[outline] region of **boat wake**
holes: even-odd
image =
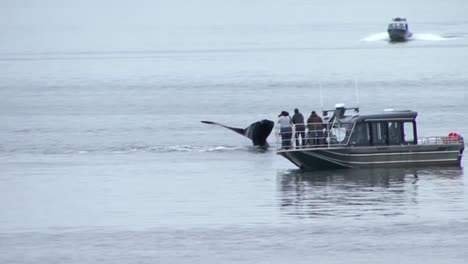
[[[25,154],[58,155],[74,155],[115,154],[156,153],[156,154],[173,153],[182,153],[186,152],[199,153],[220,152],[241,151],[249,150],[254,147],[248,146],[235,146],[219,145],[205,146],[183,145],[170,145],[166,146],[127,146],[115,147],[87,148],[50,148],[45,150],[41,150],[37,148],[29,149],[4,149],[0,148],[0,155],[3,154],[8,156],[10,154]]]
[[[428,33],[414,33],[410,40],[434,41],[440,41],[449,40],[460,39],[456,36],[444,36],[436,34]],[[373,34],[362,39],[360,40],[363,41],[369,42],[382,41],[389,41],[389,38],[388,33],[384,32],[380,33]]]
[[[174,145],[170,146],[149,146],[145,147],[127,148],[122,148],[122,149],[107,151],[109,152],[118,154],[119,153],[123,154],[127,153],[138,152],[163,153],[178,152],[221,152],[237,150],[242,149],[242,147],[236,146],[204,146],[182,145]]]
[[[387,33],[385,32],[381,33],[373,34],[369,36],[362,39],[360,40],[362,41],[366,41],[370,42],[377,41],[389,40],[389,37]]]
[[[417,40],[438,41],[449,40],[457,39],[457,37],[446,37],[435,34],[425,33],[421,33],[419,34],[413,34],[413,35],[412,39]]]

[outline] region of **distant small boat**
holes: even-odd
[[[405,41],[409,39],[413,34],[409,31],[408,24],[406,18],[397,17],[392,19],[392,21],[388,26],[387,32],[391,41]]]

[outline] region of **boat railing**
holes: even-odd
[[[458,137],[446,136],[431,136],[429,137],[419,137],[418,140],[418,145],[441,145],[454,144],[458,144],[463,143],[462,139]]]
[[[287,128],[278,126],[275,127],[276,142],[277,150],[293,149],[324,148],[328,148],[344,146],[348,144],[350,136],[354,127],[354,124],[350,124],[328,123],[329,124],[321,123],[309,123],[304,125],[291,125]]]
[[[275,127],[276,143],[276,147],[277,151],[286,150],[324,148],[331,148],[342,147],[348,145],[354,129],[354,124],[350,123],[342,123],[335,122],[327,124],[317,123],[310,123],[305,125],[292,125],[282,128],[278,126]],[[428,137],[418,137],[417,144],[420,145],[435,145],[464,144],[463,138],[459,136],[432,136]],[[402,143],[401,145],[406,145]]]

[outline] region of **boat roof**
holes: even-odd
[[[411,121],[415,120],[417,116],[417,112],[410,110],[401,110],[387,109],[379,113],[371,114],[360,114],[358,108],[343,108],[346,110],[354,110],[354,114],[348,115],[346,113],[340,114],[338,107],[336,112],[335,110],[335,117],[338,121],[343,122],[347,122],[351,123],[371,121]]]
[[[406,22],[407,21],[406,18],[400,17],[399,17],[392,18],[392,21],[397,22]]]
[[[396,111],[398,110],[395,110],[391,111],[385,111],[381,113],[373,114],[367,114],[361,115],[359,114],[348,117],[344,116],[343,118],[339,118],[340,121],[344,121],[343,119],[347,119],[346,121],[355,123],[355,122],[378,121],[411,121],[415,120],[417,116],[417,112],[416,112],[409,110],[404,110]]]

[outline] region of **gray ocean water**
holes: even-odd
[[[358,83],[360,112],[369,113],[389,108],[418,110],[418,131],[420,136],[446,135],[453,130],[467,137],[466,108],[468,81],[468,2],[460,0],[434,1],[264,1],[83,1],[67,2],[51,1],[1,1],[0,9],[0,263],[426,263],[468,263],[468,175],[464,169],[468,161],[464,158],[461,168],[419,168],[372,170],[301,171],[274,152],[275,138],[272,134],[268,140],[273,147],[262,153],[253,148],[249,140],[219,127],[202,124],[200,120],[210,120],[237,127],[245,127],[261,118],[275,120],[280,111],[298,108],[307,116],[313,110],[321,110],[320,84],[324,109],[339,103],[356,106],[355,79]],[[407,16],[414,40],[403,43],[389,43],[385,32],[387,24],[393,16]]]

